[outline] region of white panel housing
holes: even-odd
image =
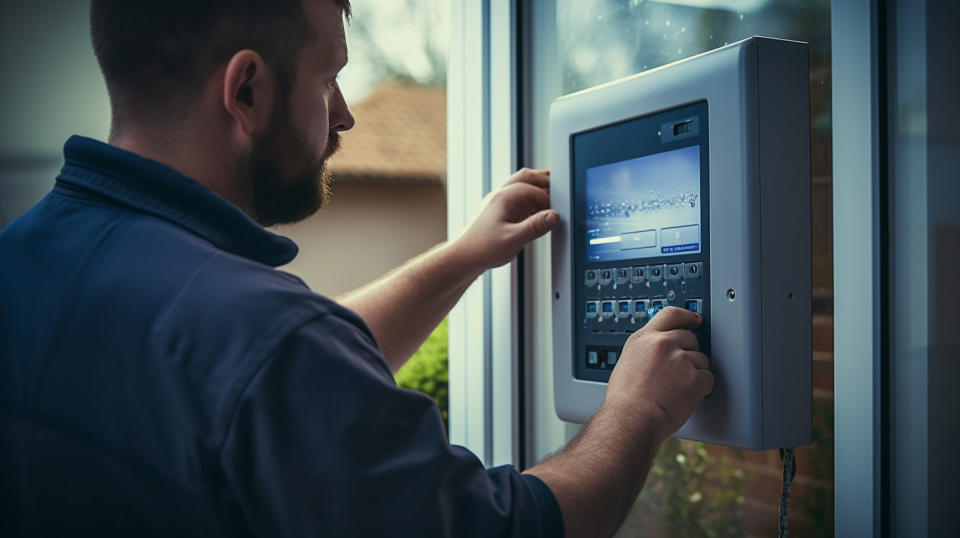
[[[717,379],[714,390],[676,435],[683,438],[752,449],[799,446],[811,443],[811,255],[808,55],[806,43],[754,37],[704,54],[558,99],[551,108],[551,195],[553,207],[561,213],[564,223],[552,236],[553,275],[554,389],[556,411],[562,419],[582,423],[594,413],[604,398],[606,383],[576,379],[573,374],[572,291],[579,278],[572,278],[572,183],[571,138],[574,134],[701,101],[708,102],[709,167],[710,317],[711,367]],[[727,290],[735,290],[735,301],[728,300]]]

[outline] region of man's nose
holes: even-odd
[[[347,131],[353,128],[355,124],[355,119],[348,107],[338,85],[337,86],[334,101],[332,105],[331,116],[331,130],[336,132]]]

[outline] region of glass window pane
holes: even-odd
[[[813,322],[814,444],[798,450],[798,476],[793,485],[790,510],[790,531],[799,536],[833,536],[833,416],[831,122],[830,3],[826,0],[678,0],[671,2],[632,0],[557,0],[557,64],[564,94],[651,69],[755,35],[801,40],[810,43],[810,60],[814,318]],[[666,442],[656,460],[644,490],[619,536],[725,536],[770,535],[776,532],[781,462],[777,451],[753,452],[672,439]]]

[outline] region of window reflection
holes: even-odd
[[[569,93],[654,68],[756,35],[808,41],[810,57],[812,208],[813,231],[814,353],[812,360],[814,391],[814,444],[798,451],[798,476],[791,495],[790,522],[792,533],[801,536],[833,536],[833,415],[831,125],[830,5],[828,0],[677,0],[669,2],[634,0],[557,0],[558,47],[563,93]],[[645,488],[619,536],[724,536],[769,535],[776,529],[781,463],[777,451],[755,452],[671,439],[661,448]]]

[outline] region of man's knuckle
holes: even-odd
[[[651,344],[655,351],[660,354],[664,354],[668,352],[673,348],[673,344],[669,337],[664,333],[657,333],[653,338]]]

